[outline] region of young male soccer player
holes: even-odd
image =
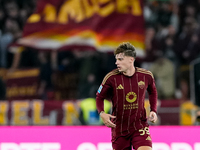
[[[134,47],[129,43],[123,43],[114,52],[116,60],[117,69],[110,72],[105,76],[97,92],[96,101],[97,108],[101,118],[106,126],[112,128],[112,144],[113,150],[131,150],[133,145],[134,150],[152,150],[152,143],[146,116],[146,111],[144,107],[145,95],[146,90],[148,91],[151,110],[149,116],[149,120],[154,123],[157,119],[157,113],[156,115],[157,107],[157,92],[154,79],[152,73],[144,69],[135,67],[134,63],[136,56],[136,51]],[[110,98],[113,106],[112,111],[112,115],[108,114],[104,112],[104,107],[103,102],[105,98]]]

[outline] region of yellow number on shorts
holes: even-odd
[[[144,135],[145,133],[149,135],[150,134],[149,129],[148,127],[143,128],[145,129],[140,129],[139,132],[143,132],[139,135]]]

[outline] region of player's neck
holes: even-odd
[[[126,70],[128,71],[124,72],[122,73],[127,76],[131,76],[134,75],[135,71],[135,67],[134,66],[132,67]]]

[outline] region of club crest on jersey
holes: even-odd
[[[100,93],[103,87],[101,84],[98,90],[98,93]]]
[[[129,92],[128,94],[127,92],[126,99],[129,103],[132,103],[136,101],[137,97],[136,93],[132,92]]]
[[[143,81],[139,81],[141,82],[138,82],[138,86],[142,89],[145,87],[145,83]]]

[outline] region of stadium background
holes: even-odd
[[[35,143],[32,149],[48,149],[55,146],[56,150],[63,150],[70,149],[68,144],[62,142],[65,138],[72,143],[80,137],[80,143],[76,143],[72,149],[84,150],[88,149],[95,150],[108,150],[110,146],[110,130],[102,126],[95,107],[95,94],[105,74],[115,68],[115,59],[112,52],[119,43],[129,40],[137,49],[136,66],[146,68],[153,72],[158,90],[158,114],[159,120],[155,125],[151,124],[152,133],[155,138],[155,145],[154,150],[200,150],[199,132],[200,80],[200,33],[199,29],[200,17],[200,1],[196,0],[191,1],[183,0],[170,1],[116,0],[60,0],[56,1],[50,0],[0,0],[0,7],[0,112],[1,133],[9,136],[0,136],[0,150],[16,150],[27,149],[32,146],[26,144]],[[93,138],[92,129],[103,130]],[[29,137],[43,135],[40,140]],[[148,100],[145,104],[148,114],[149,108]],[[77,130],[75,136],[69,130]],[[112,107],[107,102],[107,111]],[[167,135],[170,129],[174,136]],[[189,138],[185,138],[182,133],[188,134]],[[58,131],[51,135],[52,129]],[[47,145],[43,143],[54,143],[55,145]],[[80,146],[84,141],[89,144]],[[163,141],[156,137],[164,137]],[[41,132],[31,132],[36,129]],[[84,136],[88,133],[88,139]],[[103,146],[97,143],[104,143]],[[160,135],[161,130],[164,135]]]

